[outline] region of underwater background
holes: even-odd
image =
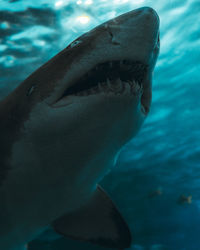
[[[159,13],[161,25],[160,29],[161,49],[154,75],[152,108],[150,113],[138,135],[131,142],[125,146],[120,155],[115,169],[105,177],[101,184],[107,191],[122,213],[130,226],[133,238],[132,250],[152,249],[181,250],[200,250],[200,0],[194,0],[76,0],[23,0],[0,0],[0,99],[4,98],[11,91],[32,72],[64,48],[77,37],[99,24],[118,15],[136,8],[147,6],[153,7]],[[66,249],[75,250],[100,250],[106,249],[86,243],[78,242],[62,237],[56,237],[50,232],[30,244],[30,250],[62,250]]]

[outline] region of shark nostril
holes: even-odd
[[[105,27],[107,31],[111,37],[112,39],[113,37],[113,35],[111,30],[108,24],[106,24]]]
[[[120,45],[120,44],[115,38],[111,30],[111,29],[107,23],[105,26],[105,27],[111,38],[111,40],[112,44],[116,45]]]

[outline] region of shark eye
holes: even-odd
[[[70,44],[70,48],[72,48],[81,43],[83,42],[81,40],[77,40],[75,41]]]

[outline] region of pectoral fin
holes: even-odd
[[[54,230],[58,233],[71,238],[84,241],[88,241],[105,247],[115,248],[119,249],[122,248],[126,248],[130,247],[131,241],[131,235],[128,227],[126,223],[117,209],[111,200],[100,186],[97,186],[95,193],[88,203],[84,205],[81,209],[69,214],[69,213],[59,218],[55,221],[53,223]]]

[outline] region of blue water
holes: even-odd
[[[129,223],[133,237],[132,249],[200,250],[200,244],[200,116],[200,0],[108,0],[79,1],[65,0],[30,0],[22,1],[16,0],[0,1],[0,98],[4,97],[32,72],[62,49],[70,42],[78,36],[104,21],[127,11],[144,6],[151,6],[158,12],[161,22],[161,49],[154,76],[153,91],[153,99],[151,112],[140,132],[124,149],[119,158],[116,168],[101,183],[113,199]],[[39,239],[31,243],[30,250],[54,250],[71,249],[75,250],[84,249],[91,250],[104,249],[93,245],[60,238],[48,242],[43,239]],[[192,202],[183,204],[178,203],[179,195],[192,196]],[[160,192],[156,196],[156,190]]]

